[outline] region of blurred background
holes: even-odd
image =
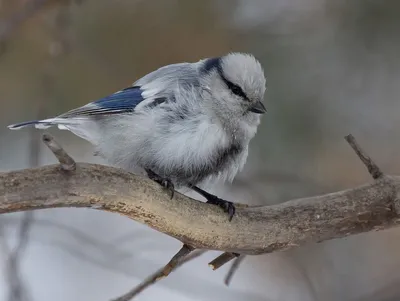
[[[299,197],[316,195],[349,188],[370,181],[369,175],[342,137],[351,132],[386,173],[399,174],[400,94],[400,2],[395,0],[296,0],[204,0],[200,1],[170,0],[0,0],[0,172],[53,163],[56,158],[40,143],[40,132],[36,130],[8,131],[6,124],[56,115],[126,87],[145,74],[163,65],[183,61],[193,61],[234,51],[251,52],[263,63],[267,77],[266,105],[268,109],[256,137],[251,143],[248,164],[232,185],[215,185],[214,192],[225,198],[253,204],[272,204]],[[0,300],[9,301],[73,301],[109,300],[126,292],[162,266],[181,246],[177,241],[121,216],[85,209],[54,209],[26,213],[0,215]],[[230,265],[213,272],[206,264],[219,253],[209,251],[137,296],[135,300],[318,301],[383,301],[400,300],[400,230],[393,229],[304,246],[290,251],[245,258],[228,288],[223,282]],[[52,134],[77,161],[99,162],[89,144],[67,132],[52,130]]]

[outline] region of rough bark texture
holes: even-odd
[[[173,237],[195,248],[217,250],[247,254],[259,254],[286,249],[311,242],[318,242],[364,232],[389,228],[399,224],[399,204],[400,176],[382,176],[371,184],[352,189],[319,196],[294,200],[271,206],[258,206],[252,207],[238,206],[233,220],[229,223],[227,215],[218,207],[200,202],[176,193],[173,199],[158,185],[149,180],[112,167],[100,165],[79,163],[74,171],[65,171],[58,165],[45,166],[40,168],[0,173],[0,213],[5,213],[37,209],[69,207],[82,207],[119,213]]]

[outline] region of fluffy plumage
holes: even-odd
[[[17,129],[30,125],[42,128],[57,126],[61,129],[66,129],[87,140],[95,146],[97,152],[112,164],[128,170],[133,170],[138,167],[151,170],[162,177],[169,179],[178,187],[202,184],[206,179],[217,178],[231,181],[243,166],[247,158],[249,141],[255,136],[260,120],[260,114],[265,112],[265,108],[262,104],[265,90],[265,79],[263,70],[259,62],[251,55],[239,53],[231,53],[223,57],[207,59],[194,63],[184,63],[168,65],[150,73],[135,82],[133,86],[53,118],[10,125],[9,129]]]

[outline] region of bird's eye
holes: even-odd
[[[247,100],[247,96],[246,95],[240,87],[228,81],[227,80],[228,87],[231,91],[234,94],[244,99],[245,100]]]
[[[242,92],[240,88],[237,86],[233,86],[231,89],[231,91],[235,94],[240,96],[241,92]]]
[[[221,71],[220,74],[220,75],[222,79],[230,90],[231,90],[232,93],[248,101],[249,100],[243,90],[237,85],[228,80],[222,73]]]

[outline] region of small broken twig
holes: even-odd
[[[185,257],[189,255],[194,249],[194,248],[186,244],[185,243],[182,247],[172,258],[165,266],[162,270],[162,272],[159,278],[163,278],[169,275],[176,266],[182,261],[183,261]]]
[[[212,261],[208,264],[213,270],[215,270],[219,268],[233,259],[240,256],[240,254],[236,253],[229,252],[225,252],[219,256]]]
[[[149,277],[143,282],[141,284],[122,296],[112,300],[113,301],[128,301],[130,300],[142,291],[149,286],[166,277],[176,268],[184,263],[201,255],[201,251],[197,256],[193,256],[188,260],[188,256],[191,252],[195,250],[194,248],[186,244],[185,243],[182,247],[163,268],[158,271]]]
[[[151,275],[138,285],[126,294],[120,297],[113,300],[114,301],[128,301],[134,298],[135,297],[147,288],[153,284],[154,284],[159,280],[163,278],[159,275],[163,275],[164,269],[165,268],[162,268],[158,270],[158,271]],[[178,263],[173,270],[194,259],[197,258],[206,252],[206,250],[195,250],[195,251]]]
[[[345,136],[345,139],[353,149],[355,151],[357,155],[367,168],[373,179],[377,179],[382,177],[384,175],[382,171],[380,169],[374,162],[362,149],[358,144],[353,135],[349,134],[349,135]]]
[[[243,261],[245,257],[245,255],[240,255],[242,256],[238,256],[233,262],[226,276],[225,277],[224,281],[225,285],[229,286],[230,283],[233,277],[233,276],[239,267],[240,265]]]
[[[72,171],[76,170],[76,163],[72,157],[68,155],[64,149],[56,142],[52,136],[48,134],[44,134],[42,138],[43,141],[50,150],[51,150],[58,160],[61,166],[61,169],[65,171]]]

